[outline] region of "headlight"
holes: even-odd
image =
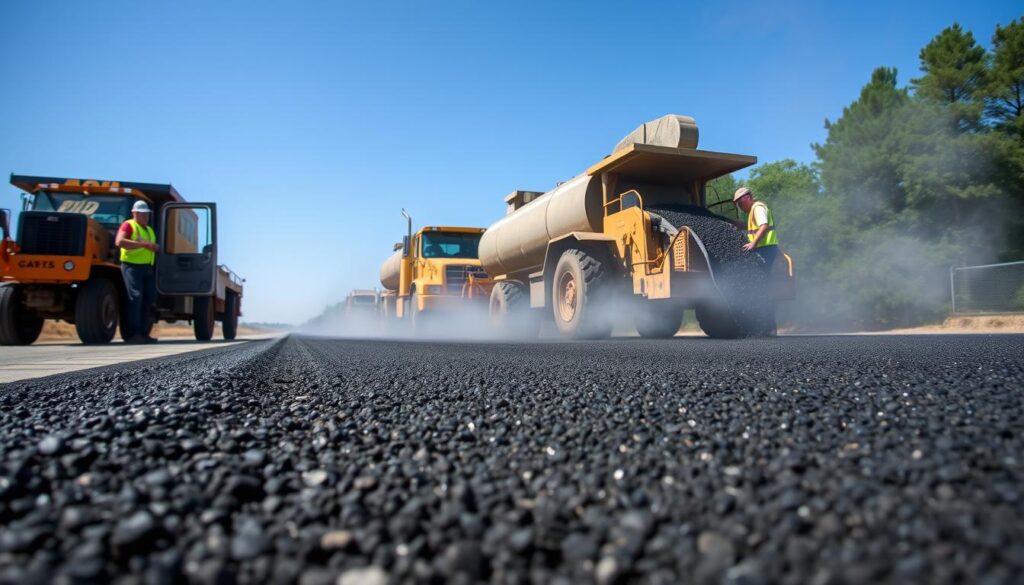
[[[443,293],[443,286],[439,285],[426,285],[425,288],[425,294],[434,294],[434,295]]]
[[[63,266],[66,271],[71,271],[75,269],[75,264],[73,261],[69,260],[65,262]]]

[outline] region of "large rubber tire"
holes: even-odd
[[[769,310],[774,311],[774,305],[755,308],[745,314],[729,308],[722,303],[706,303],[698,306],[695,311],[697,320],[701,328],[710,338],[728,339],[775,336],[774,319],[767,319],[765,311]]]
[[[41,332],[44,320],[37,316],[29,313],[22,305],[22,291],[19,286],[12,284],[2,284],[0,288],[0,345],[29,345],[37,340]]]
[[[608,269],[603,261],[596,256],[580,249],[568,249],[561,255],[554,271],[552,286],[552,311],[556,326],[563,335],[578,339],[596,339],[609,337],[613,324],[610,313],[611,307],[604,302],[610,300],[610,286]]]
[[[530,308],[529,296],[526,286],[519,282],[513,281],[503,281],[494,285],[490,296],[488,310],[490,323],[493,330],[500,335],[505,335],[520,339],[536,338],[539,334],[541,326],[541,319],[537,311]]]
[[[683,322],[685,308],[680,304],[662,301],[648,301],[638,301],[634,311],[634,323],[640,336],[646,338],[664,339],[673,337],[679,330]]]
[[[239,305],[239,296],[233,292],[226,292],[225,305],[222,321],[222,329],[224,340],[233,340],[237,337]]]
[[[116,333],[120,314],[119,299],[116,287],[111,281],[105,278],[91,278],[79,288],[75,304],[75,326],[79,339],[85,344],[105,344],[110,342]]]
[[[419,294],[414,290],[409,297],[408,323],[410,331],[414,333],[418,331],[422,331],[425,325],[425,313],[419,309]]]
[[[195,296],[193,299],[193,326],[195,338],[200,341],[209,341],[213,336],[215,324],[215,310],[213,296]]]

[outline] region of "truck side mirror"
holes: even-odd
[[[11,214],[10,210],[6,209],[0,209],[0,232],[2,232],[2,238],[7,240],[10,236],[10,222]]]
[[[402,246],[403,254],[405,257],[409,256],[410,251],[409,248],[410,240],[409,236],[403,236]]]
[[[398,242],[393,245],[393,251],[398,251],[403,249],[404,247],[404,243],[402,242]]]

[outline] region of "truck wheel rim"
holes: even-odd
[[[559,296],[558,309],[560,318],[565,322],[571,321],[574,317],[577,309],[578,295],[576,280],[570,272],[566,272],[560,279],[558,288],[559,292]]]

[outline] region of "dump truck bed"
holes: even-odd
[[[36,176],[10,174],[10,183],[28,193],[33,193],[50,185],[56,185],[62,188],[80,188],[85,191],[88,187],[132,189],[139,191],[154,204],[159,205],[175,202],[184,202],[184,199],[171,184],[165,184],[119,181]]]

